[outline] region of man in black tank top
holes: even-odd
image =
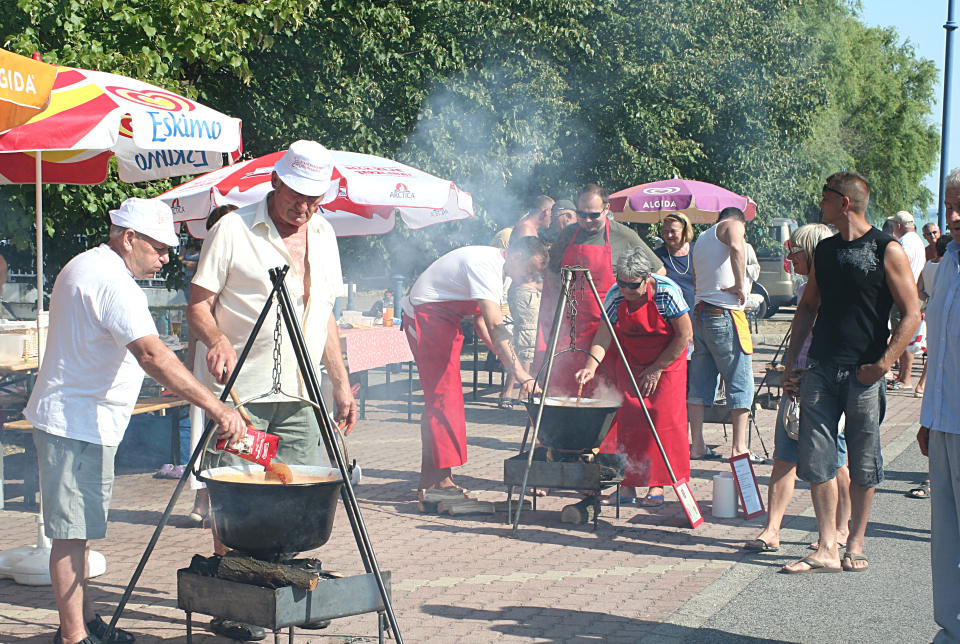
[[[817,245],[815,264],[794,319],[782,383],[786,393],[800,398],[801,408],[797,477],[809,482],[819,529],[819,548],[816,553],[784,568],[787,573],[862,571],[869,565],[863,553],[865,532],[875,487],[884,479],[879,434],[885,403],[884,375],[906,347],[920,323],[918,294],[907,256],[898,243],[866,222],[865,215],[870,190],[864,177],[851,171],[832,174],[823,186],[821,205],[823,223],[834,225],[840,232]],[[838,499],[836,439],[843,414],[851,480],[852,523],[843,560],[839,556],[836,517]],[[813,338],[805,371],[801,374],[796,371],[797,357],[812,328]],[[893,303],[904,313],[891,335],[886,324]]]

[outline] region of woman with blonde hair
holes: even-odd
[[[744,545],[745,550],[760,551],[774,551],[780,548],[779,533],[783,517],[792,497],[795,488],[798,448],[799,442],[790,436],[784,421],[784,407],[792,401],[785,390],[778,410],[775,433],[774,463],[768,490],[767,516],[765,527],[758,537]],[[817,243],[836,234],[836,230],[824,224],[809,224],[796,229],[790,236],[788,257],[793,264],[795,274],[807,276],[813,266]],[[846,461],[846,443],[842,433],[837,436],[838,455],[837,476],[839,495],[837,518],[838,542],[844,547],[849,531],[848,523],[851,511],[849,490],[850,476]],[[813,336],[807,338],[798,357],[797,372],[801,374],[807,363],[807,355]],[[798,289],[797,298],[799,302],[806,284]]]
[[[678,285],[688,306],[692,307],[694,303],[694,289],[692,265],[695,231],[693,226],[686,215],[678,212],[667,215],[664,219],[661,226],[661,237],[664,241],[664,245],[653,251],[661,260],[666,270],[666,276]]]

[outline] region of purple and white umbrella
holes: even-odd
[[[743,211],[747,220],[752,220],[756,213],[756,203],[748,197],[742,196],[715,185],[698,181],[674,178],[667,180],[639,185],[618,192],[610,196],[610,207],[616,221],[643,223],[658,223],[671,213],[678,212],[685,214],[693,224],[704,224],[716,222],[719,212],[728,207],[736,207]]]

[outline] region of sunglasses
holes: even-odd
[[[822,189],[823,192],[828,192],[826,191],[832,192],[842,197],[846,197],[848,196],[844,194],[838,190],[835,189],[826,184],[825,183]]]
[[[619,279],[616,279],[616,283],[619,288],[623,289],[638,290],[644,286],[646,280],[639,282],[624,282]]]
[[[577,209],[577,217],[584,219],[594,220],[598,219],[605,213],[606,209],[598,212],[584,212]]]

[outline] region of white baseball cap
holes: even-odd
[[[274,170],[282,181],[291,189],[305,196],[314,197],[324,196],[330,187],[334,161],[332,153],[319,143],[313,141],[299,140],[290,145],[289,149],[275,165]]]
[[[115,225],[133,230],[171,247],[178,247],[179,239],[175,229],[172,210],[167,204],[158,199],[129,198],[123,202],[118,210],[109,211],[111,222]]]
[[[890,219],[897,223],[903,225],[911,226],[915,225],[915,221],[913,216],[910,212],[906,211],[899,211]]]

